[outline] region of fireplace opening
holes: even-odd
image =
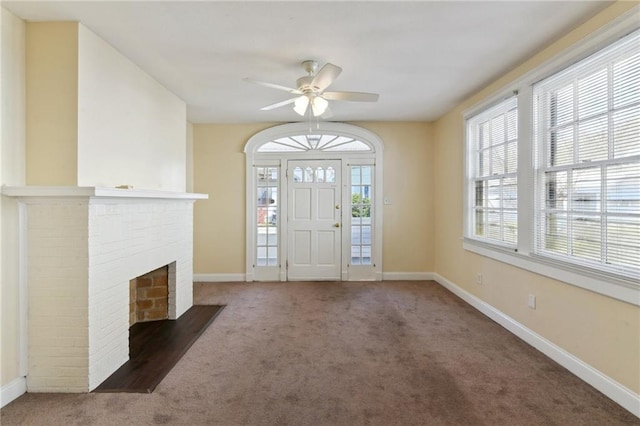
[[[169,272],[169,264],[130,280],[130,308],[129,325],[130,327],[136,323],[168,319]]]

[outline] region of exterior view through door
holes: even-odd
[[[338,123],[323,123],[319,129],[310,129],[306,123],[292,123],[263,130],[250,138],[245,147],[247,172],[246,275],[246,281],[331,280],[382,280],[382,141],[374,134],[359,127]]]
[[[342,244],[341,209],[341,160],[293,160],[288,162],[288,244],[289,252],[288,259],[288,280],[339,280],[341,275],[341,248]]]

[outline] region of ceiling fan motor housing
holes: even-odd
[[[313,75],[317,71],[318,65],[317,61],[311,60],[306,60],[302,62],[302,65],[304,69],[308,74],[309,76]]]
[[[313,81],[313,76],[305,76],[298,79],[297,78],[296,84],[298,88],[298,90],[304,93],[304,94],[316,92],[318,88],[311,85]]]

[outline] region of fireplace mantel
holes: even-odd
[[[19,205],[21,287],[27,290],[26,299],[28,352],[27,391],[32,392],[87,392],[92,390],[128,360],[128,345],[130,305],[130,280],[165,265],[176,265],[169,268],[168,318],[176,319],[193,305],[193,211],[195,201],[209,198],[206,194],[140,189],[58,186],[2,186],[1,195],[15,198]]]
[[[35,197],[72,198],[79,197],[102,198],[131,198],[154,199],[195,200],[208,198],[207,194],[142,189],[128,188],[130,189],[92,186],[84,186],[80,187],[72,186],[2,186],[2,194],[6,196],[25,198]]]

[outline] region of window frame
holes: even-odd
[[[536,133],[533,141],[535,150],[536,196],[535,212],[537,233],[535,239],[536,254],[554,261],[566,262],[616,275],[634,278],[640,271],[633,267],[630,258],[625,262],[606,264],[615,244],[608,241],[609,226],[624,217],[637,218],[638,212],[621,212],[609,207],[610,198],[606,196],[610,183],[609,172],[614,172],[616,167],[633,166],[640,168],[640,155],[614,156],[615,144],[615,119],[622,112],[639,111],[640,102],[628,101],[620,106],[614,106],[613,65],[622,57],[626,60],[638,54],[632,48],[640,43],[640,30],[631,34],[635,38],[612,53],[607,45],[595,56],[566,69],[536,84],[533,88],[534,100],[538,106],[534,116]],[[603,90],[606,103],[600,110],[583,116],[580,111],[581,90],[579,82],[592,78],[597,72],[604,77],[598,86]],[[565,244],[567,253],[545,247],[547,241],[555,239],[542,231],[547,224],[547,216],[565,217],[564,238],[557,240]],[[597,177],[597,187],[591,183],[595,196],[590,207],[575,197],[580,190],[580,176],[584,179],[590,173]],[[549,202],[558,201],[555,189],[549,193],[549,187],[556,179],[547,180],[547,175],[565,175],[567,197],[560,206],[548,206]],[[584,141],[580,135],[584,128],[593,130],[592,123],[599,122],[604,140],[596,142],[592,145],[581,145]],[[586,222],[592,223],[598,236],[597,246],[580,246],[579,242],[587,240],[590,234],[586,230]],[[557,92],[570,89],[571,96],[570,101],[554,108]],[[570,150],[563,155],[559,145],[562,139],[556,135],[568,129]],[[558,123],[558,108],[569,111],[563,122]],[[582,255],[571,253],[573,247],[582,248]],[[602,152],[594,152],[591,147],[599,148]],[[588,158],[595,153],[597,158]]]
[[[502,179],[516,178],[516,188],[518,188],[517,182],[519,169],[517,164],[515,172],[511,172],[505,169],[502,174],[498,173],[480,176],[477,172],[478,160],[477,152],[481,149],[492,150],[497,146],[492,144],[488,147],[478,148],[478,137],[475,133],[480,125],[487,121],[493,121],[496,117],[505,115],[514,108],[519,111],[517,92],[512,95],[500,100],[465,119],[465,141],[466,145],[465,164],[466,175],[465,184],[465,192],[467,196],[465,200],[467,209],[465,234],[468,238],[513,249],[517,247],[517,236],[515,243],[508,242],[503,238],[497,239],[476,234],[478,208],[477,203],[477,181],[487,182],[494,179]],[[500,233],[502,238],[504,231],[504,212],[514,210],[517,218],[519,208],[513,209],[505,208],[503,204],[504,199],[501,193],[500,198],[500,206],[493,208],[500,213]],[[516,134],[515,140],[510,140],[507,135],[508,131],[505,125],[505,140],[497,145],[502,145],[506,147],[508,143],[515,143],[517,149],[519,135]],[[481,210],[490,210],[490,208],[482,206]],[[516,121],[519,117],[517,112]]]
[[[343,251],[343,264],[345,261],[348,265],[350,280],[357,281],[367,280],[371,279],[370,270],[378,267],[382,260],[379,254],[382,248],[377,246],[376,235],[382,228],[382,224],[379,218],[383,213],[379,210],[381,203],[377,198],[381,192],[378,190],[378,186],[381,182],[375,159],[349,159],[345,165],[346,174],[348,181],[347,185],[343,179],[347,194],[345,194],[347,202],[345,210],[345,215],[344,228],[347,229],[350,236],[346,242],[346,250]],[[369,263],[362,263],[358,264],[352,263],[352,254],[351,250],[353,246],[352,241],[353,221],[352,210],[353,206],[352,201],[352,189],[353,185],[352,178],[352,171],[353,167],[362,167],[367,166],[371,168],[371,180],[370,184],[371,190],[369,197],[371,201],[370,226],[373,237],[370,242],[369,246],[371,251],[371,259]]]
[[[464,169],[463,190],[463,230],[462,245],[465,250],[503,262],[554,279],[623,301],[640,307],[640,283],[634,278],[581,265],[560,261],[534,253],[535,211],[535,191],[534,142],[533,85],[567,68],[636,31],[640,31],[637,16],[640,6],[637,6],[586,38],[571,46],[548,61],[506,84],[500,89],[463,112]],[[469,198],[473,190],[470,186],[469,165],[470,155],[467,145],[467,120],[507,98],[517,92],[518,121],[518,240],[515,248],[474,238],[470,226],[472,222]]]

